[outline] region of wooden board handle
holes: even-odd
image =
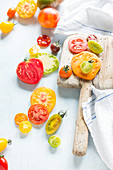
[[[83,84],[80,94],[79,103],[77,117],[75,131],[74,141],[73,148],[73,154],[77,156],[83,156],[85,155],[87,151],[88,141],[88,129],[84,121],[82,109],[82,103],[87,101],[88,99],[91,95],[91,83],[87,82],[83,83]]]

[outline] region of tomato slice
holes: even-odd
[[[69,40],[68,45],[71,52],[75,53],[79,53],[83,51],[87,50],[88,46],[86,39],[82,37],[78,38],[79,37],[74,37],[76,38],[71,38],[73,39]]]
[[[28,119],[27,115],[23,113],[18,113],[15,117],[15,122],[18,126],[22,121],[27,121]]]
[[[51,112],[55,106],[56,102],[56,95],[54,91],[49,88],[44,87],[40,87],[36,89],[35,89],[32,94],[31,97],[31,105],[37,104],[41,104],[45,106],[49,112]]]
[[[30,132],[32,128],[32,124],[28,121],[22,121],[19,125],[19,130],[23,133],[29,133]]]
[[[50,118],[46,124],[46,132],[49,136],[50,135],[57,131],[58,127],[59,128],[62,121],[62,117],[58,114],[54,114],[54,115],[50,117]]]
[[[29,108],[28,113],[29,120],[33,123],[37,125],[39,125],[43,123],[48,119],[49,115],[49,113],[46,107],[40,104],[35,104],[37,105],[33,105]]]
[[[53,135],[49,137],[48,142],[52,147],[57,148],[61,143],[61,141],[59,137],[55,135]]]
[[[46,35],[42,35],[38,37],[37,42],[40,47],[48,47],[50,45],[51,41],[50,37]]]
[[[29,53],[31,56],[37,55],[40,49],[40,46],[38,45],[34,45],[34,46],[30,48]]]
[[[31,58],[33,59],[29,59],[28,61],[24,60],[26,61],[20,63],[18,66],[16,71],[17,73],[18,78],[22,81],[29,84],[37,84],[39,82],[43,75],[44,70],[43,67],[43,62],[42,64],[41,60],[35,58]]]

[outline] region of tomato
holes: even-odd
[[[0,155],[0,170],[8,170],[8,163],[6,159],[5,160],[4,155]]]
[[[18,113],[15,117],[15,122],[18,126],[22,121],[27,121],[28,119],[27,115],[23,113]]]
[[[54,115],[50,117],[46,124],[46,132],[49,136],[50,135],[56,132],[60,126],[62,121],[62,119],[65,115],[67,112],[68,111],[59,111],[58,114],[54,114]]]
[[[2,152],[7,146],[7,144],[11,144],[13,142],[9,139],[10,140],[6,140],[5,138],[0,138],[0,152]]]
[[[37,6],[41,9],[45,8],[46,7],[50,7],[50,6],[54,8],[58,6],[63,0],[37,0]]]
[[[48,142],[52,147],[57,148],[61,143],[61,141],[59,137],[55,135],[53,135],[49,137]]]
[[[60,49],[59,41],[56,43],[52,43],[50,47],[53,54],[54,53],[58,53]]]
[[[25,61],[21,62],[18,66],[16,71],[17,73],[18,78],[22,81],[29,84],[37,84],[39,82],[43,75],[44,70],[43,67],[43,62],[42,64],[41,60],[34,58],[27,60],[25,58]]]
[[[97,37],[93,34],[94,35],[90,34],[87,38],[87,41],[92,40],[96,40],[97,42]]]
[[[19,130],[23,133],[29,133],[30,132],[32,128],[32,124],[28,121],[22,121],[19,125]]]
[[[59,73],[60,77],[64,78],[68,78],[72,75],[72,71],[70,67],[67,65],[65,66],[64,66],[60,69]]]
[[[10,18],[14,17],[16,12],[16,9],[13,7],[9,9],[7,13],[7,16]]]
[[[45,9],[41,10],[38,16],[38,20],[41,26],[47,28],[55,28],[56,27],[59,20],[60,20],[60,16],[57,10],[53,8],[43,8]]]
[[[16,8],[16,10],[19,16],[23,18],[29,18],[35,15],[37,9],[37,5],[34,0],[21,0],[18,4]]]
[[[44,105],[38,104],[34,104],[36,105],[33,105],[29,108],[28,113],[29,120],[33,123],[37,125],[39,125],[43,123],[48,119],[49,115],[49,113],[47,109]]]
[[[37,42],[40,47],[48,47],[50,45],[51,41],[50,37],[46,35],[42,35],[38,37]]]
[[[103,52],[103,49],[101,45],[97,42],[93,40],[89,40],[91,41],[88,41],[88,46],[90,49],[92,51],[97,54],[99,54]]]
[[[38,45],[34,45],[34,46],[30,48],[29,53],[31,56],[37,55],[40,49],[40,46]]]
[[[32,94],[31,97],[31,105],[40,104],[44,105],[47,109],[50,113],[51,112],[55,106],[56,102],[56,95],[54,91],[49,88],[44,87],[40,87],[36,89],[35,89]]]
[[[3,33],[7,33],[11,32],[14,26],[14,23],[13,23],[9,21],[5,21],[4,23],[3,21],[0,25],[0,29],[2,32]]]
[[[83,61],[80,66],[81,70],[83,74],[87,74],[91,71],[93,67],[92,63],[91,63],[88,61]]]
[[[88,47],[86,39],[82,37],[78,38],[79,37],[75,37],[71,39],[70,39],[68,43],[69,48],[71,52],[75,53],[79,53],[86,50]]]

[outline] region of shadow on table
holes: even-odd
[[[16,21],[23,25],[28,25],[33,24],[34,25],[38,23],[38,21],[36,17],[34,16],[30,18],[27,18],[25,19],[18,16],[19,17],[15,17],[15,24],[16,22]]]
[[[37,84],[34,85],[25,83],[23,82],[17,78],[17,82],[20,88],[21,86],[21,88],[26,90],[33,91],[37,86]]]

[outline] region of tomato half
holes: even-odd
[[[18,78],[22,81],[29,84],[37,84],[39,82],[43,75],[44,70],[43,67],[43,62],[42,64],[41,60],[34,58],[30,59],[28,61],[24,61],[19,64],[16,71],[17,73]]]
[[[27,121],[28,119],[27,115],[23,113],[18,113],[15,117],[15,122],[18,126],[22,121]]]
[[[48,119],[49,115],[49,113],[46,107],[40,104],[35,104],[37,105],[33,105],[29,108],[28,113],[29,120],[33,123],[37,125],[39,125],[43,123]]]
[[[40,46],[39,45],[35,45],[29,49],[29,54],[32,56],[37,55],[40,49]]]
[[[46,124],[46,132],[49,136],[50,135],[57,131],[58,127],[59,128],[62,121],[62,117],[58,114],[54,114],[54,115],[50,117],[50,118]]]
[[[86,50],[88,47],[88,45],[86,39],[82,37],[78,38],[79,37],[76,37],[72,38],[70,41],[69,39],[68,45],[71,52],[75,53],[79,53]]]
[[[19,16],[23,18],[29,18],[35,15],[35,13],[37,9],[37,5],[34,0],[21,0],[18,4],[16,8],[16,10]]]
[[[56,102],[56,95],[54,91],[49,88],[44,87],[40,87],[36,89],[35,89],[32,94],[31,97],[31,105],[37,104],[41,104],[45,106],[49,112],[51,112],[55,106]]]
[[[52,147],[57,148],[61,143],[61,141],[59,137],[55,135],[53,135],[49,137],[48,142]]]
[[[8,170],[8,163],[6,159],[5,160],[4,155],[0,155],[0,170]]]
[[[57,10],[53,8],[43,8],[45,9],[41,10],[38,16],[38,20],[41,26],[47,28],[55,28],[56,27],[59,20],[60,20],[60,16]]]
[[[51,41],[50,37],[46,35],[42,35],[38,37],[37,42],[40,47],[48,47],[50,45]]]
[[[23,133],[29,133],[30,132],[32,128],[32,124],[28,121],[22,121],[19,125],[19,130]]]

